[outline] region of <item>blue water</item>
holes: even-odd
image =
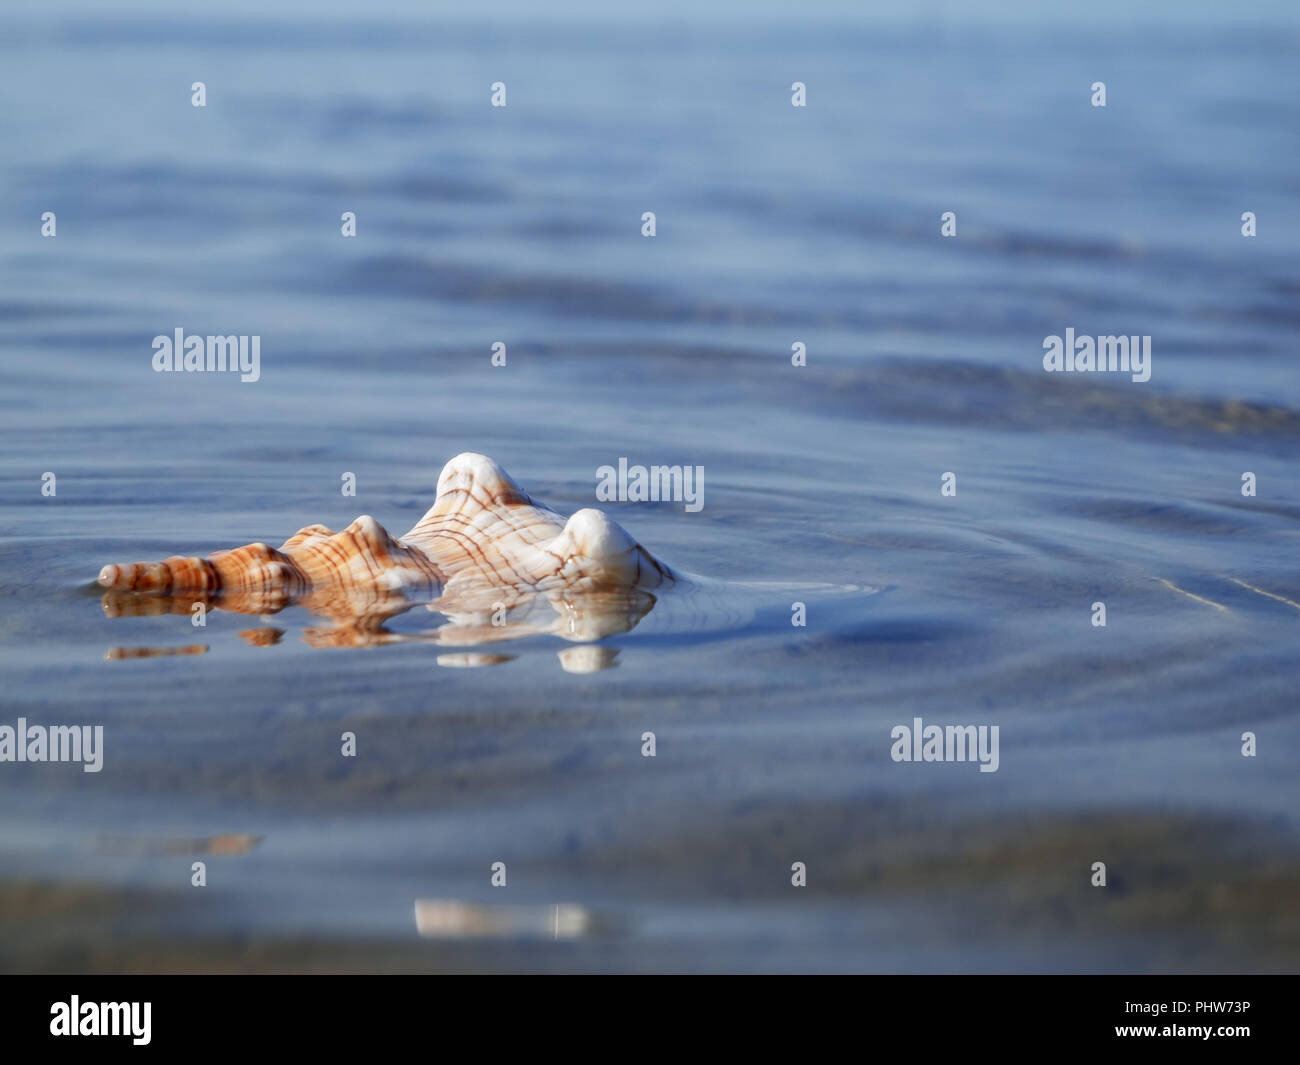
[[[0,762],[0,965],[9,970],[289,969],[1084,971],[1293,970],[1300,959],[1300,834],[1297,830],[1300,376],[1293,371],[1300,314],[1300,31],[1289,17],[1183,19],[1171,5],[1144,21],[891,20],[607,22],[592,17],[439,22],[422,14],[159,14],[142,5],[115,19],[57,7],[12,17],[0,38],[0,720],[104,725],[104,771]],[[773,591],[746,620],[706,632],[632,631],[605,641],[604,670],[567,672],[554,636],[515,641],[485,668],[444,668],[427,642],[322,649],[300,607],[258,619],[218,610],[197,630],[182,616],[108,617],[93,582],[100,566],[281,539],[313,521],[339,528],[366,512],[398,536],[430,505],[442,463],[466,449],[492,455],[531,493],[566,514],[595,503],[596,468],[619,461],[704,466],[706,504],[599,504],[670,565],[722,579],[862,585],[878,594],[807,594],[807,627],[790,626],[792,595]],[[151,343],[175,330],[261,336],[261,377],[153,372]],[[1043,338],[1065,332],[1152,336],[1152,377],[1044,373]],[[1000,767],[892,761],[890,730],[913,721],[1000,726]],[[457,899],[468,935],[420,921],[420,900]],[[585,915],[559,934],[557,903]],[[357,758],[339,757],[342,733],[357,734]],[[191,887],[192,861],[207,862],[207,887]]]

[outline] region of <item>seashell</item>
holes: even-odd
[[[594,912],[579,904],[485,904],[455,899],[416,899],[413,907],[418,935],[435,939],[490,939],[495,938],[515,940],[533,938],[572,939],[589,937],[602,931],[602,923]]]
[[[514,660],[516,656],[505,654],[491,654],[464,652],[439,655],[436,660],[438,665],[448,668],[478,668],[494,665],[499,665]]]
[[[304,636],[313,646],[358,646],[407,639],[384,629],[384,622],[421,602],[447,615],[449,623],[430,635],[438,643],[472,645],[550,632],[580,642],[630,630],[655,602],[649,590],[671,587],[679,576],[639,545],[627,532],[596,509],[582,509],[567,520],[529,497],[494,461],[466,452],[449,462],[440,475],[434,505],[407,534],[396,540],[372,516],[361,516],[338,534],[322,525],[307,526],[275,549],[262,542],[214,553],[205,558],[174,556],[161,561],[104,566],[97,581],[105,589],[104,610],[111,617],[191,613],[194,604],[244,614],[272,615],[293,603],[334,621],[335,626],[308,629]]]
[[[765,585],[713,581],[671,569],[597,509],[582,509],[567,519],[531,498],[491,458],[466,452],[449,461],[439,477],[435,503],[407,534],[395,539],[372,516],[361,516],[339,533],[320,525],[307,526],[275,549],[260,542],[200,558],[174,556],[159,562],[104,566],[99,575],[105,613],[111,617],[192,613],[194,603],[229,612],[267,616],[296,604],[333,624],[306,628],[302,639],[313,647],[373,646],[413,640],[463,648],[545,634],[585,645],[647,625],[657,630],[702,632],[741,628],[753,618],[757,604],[789,590],[874,591],[851,586]],[[419,633],[396,633],[385,623],[421,603],[446,618],[438,627]],[[592,672],[614,666],[614,653],[560,654],[561,667],[573,673]],[[501,660],[486,656],[442,656],[446,666],[487,665]],[[277,641],[276,629],[241,632],[249,643],[267,646]]]
[[[227,834],[218,836],[194,839],[180,838],[101,837],[97,843],[102,850],[117,854],[161,857],[202,854],[225,856],[241,855],[250,852],[264,840],[265,836],[249,834]]]

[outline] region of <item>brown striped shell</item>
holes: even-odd
[[[439,643],[476,644],[547,632],[581,642],[629,630],[655,601],[649,590],[676,583],[677,576],[598,510],[582,509],[567,520],[531,499],[496,463],[482,455],[465,452],[449,462],[440,475],[435,504],[405,536],[395,540],[372,516],[361,516],[339,533],[317,524],[300,530],[277,549],[260,542],[202,558],[174,556],[159,562],[104,566],[97,582],[106,589],[105,610],[112,616],[191,612],[194,603],[240,613],[271,614],[293,603],[336,622],[333,627],[307,630],[304,638],[318,646],[386,642],[397,637],[383,629],[384,621],[422,601],[449,618],[433,637]]]

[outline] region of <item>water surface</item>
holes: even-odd
[[[1300,958],[1300,846],[1296,810],[1300,379],[1295,370],[1300,119],[1295,26],[971,27],[944,22],[877,26],[512,24],[140,18],[15,21],[0,37],[0,249],[0,720],[104,725],[105,767],[0,764],[0,965],[9,970],[1293,970]],[[430,506],[441,464],[466,449],[486,453],[563,514],[595,503],[596,467],[619,460],[705,467],[705,507],[616,502],[605,509],[661,559],[716,579],[860,585],[879,594],[805,594],[807,627],[791,626],[792,593],[774,588],[743,619],[707,632],[632,631],[602,642],[598,671],[567,671],[564,640],[541,636],[490,649],[501,660],[463,669],[428,642],[318,648],[310,614],[108,617],[93,581],[101,565],[282,539],[313,521],[338,529],[365,512],[399,535]],[[1153,379],[1043,373],[1042,340],[1065,331],[1153,336]],[[914,721],[999,725],[1000,769],[891,761],[891,728]],[[153,336],[186,332],[261,335],[261,379],[151,371]],[[1089,84],[1108,81],[1108,108],[1088,106]],[[427,612],[393,622],[399,632],[437,624]],[[57,238],[38,236],[42,211],[57,213]],[[957,238],[939,236],[941,212],[957,212]],[[808,84],[809,107],[789,106],[794,80]],[[508,83],[507,108],[487,103],[495,80]],[[357,237],[339,235],[341,212],[357,212]],[[207,887],[190,887],[192,861],[207,862]],[[207,83],[207,108],[189,106],[193,81]]]

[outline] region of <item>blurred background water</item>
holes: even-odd
[[[1089,971],[1294,969],[1300,957],[1297,680],[1300,390],[1294,351],[1300,316],[1300,23],[1287,5],[1072,5],[1041,19],[1035,5],[754,8],[669,4],[616,19],[587,4],[551,13],[237,4],[212,13],[134,0],[110,17],[89,4],[19,5],[0,34],[0,723],[103,724],[106,768],[0,763],[0,965],[9,970],[291,969]],[[445,669],[427,644],[322,651],[300,638],[314,619],[293,608],[266,621],[284,636],[270,647],[239,639],[249,617],[106,618],[92,582],[101,564],[204,552],[371,514],[398,535],[430,505],[441,464],[465,449],[492,455],[533,494],[565,513],[595,504],[596,467],[618,461],[703,465],[706,505],[611,503],[604,508],[663,560],[712,577],[873,585],[877,596],[808,597],[808,627],[792,628],[788,594],[722,633],[617,636],[603,672],[566,673],[551,637],[517,642],[490,668]],[[1153,379],[1043,373],[1042,340],[1065,331],[1152,335]],[[1000,725],[1001,768],[892,762],[889,730],[912,720]],[[152,337],[173,331],[261,335],[261,378],[152,372]],[[122,659],[113,650],[195,646],[204,653]],[[207,888],[190,887],[190,861],[207,861]],[[941,212],[957,213],[957,237],[940,237]],[[43,211],[57,213],[57,238],[39,236]],[[489,886],[494,861],[508,864],[508,887]],[[1107,83],[1107,107],[1089,106],[1092,82]],[[1241,212],[1257,213],[1258,237],[1241,236]],[[358,757],[339,757],[344,731],[357,734]],[[1107,862],[1109,887],[1089,885],[1095,861]],[[340,236],[341,212],[356,212],[357,237]]]

